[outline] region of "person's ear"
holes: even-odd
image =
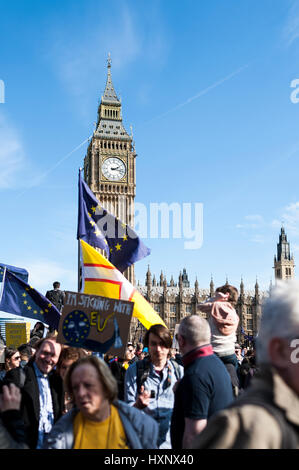
[[[287,339],[275,337],[270,340],[268,347],[268,354],[271,362],[275,367],[283,369],[287,367],[290,361],[290,353],[289,344]]]

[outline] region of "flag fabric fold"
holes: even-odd
[[[60,318],[60,313],[54,305],[49,300],[28,284],[8,270],[6,270],[3,282],[3,288],[2,297],[0,303],[0,311],[5,312],[19,316],[23,316],[43,322],[53,329],[58,330],[58,326]]]
[[[123,275],[115,266],[91,246],[84,241],[80,239],[82,258],[82,268],[84,288],[84,293],[119,299],[134,302],[133,317],[137,318],[147,330],[154,324],[160,324],[166,326],[162,319],[146,300]]]
[[[14,274],[19,278],[23,280],[24,282],[28,282],[28,279],[29,275],[28,271],[22,268],[17,267],[8,265],[1,263],[0,264],[0,282],[2,282],[5,268]]]
[[[109,260],[118,270],[122,272],[134,263],[142,259],[150,254],[150,249],[146,247],[132,228],[122,222],[102,207],[97,199],[83,179],[79,169],[78,216],[77,239],[81,239],[93,247],[99,248],[104,250]]]

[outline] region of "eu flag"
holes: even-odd
[[[4,274],[4,268],[1,264],[0,266],[0,283],[2,283]]]
[[[78,221],[77,240],[81,239],[92,246],[104,250],[110,262],[121,272],[137,261],[142,259],[150,254],[150,249],[144,245],[138,236],[128,225],[123,223],[113,215],[108,213],[101,205],[81,176],[81,172],[79,169],[79,200]]]
[[[60,313],[54,305],[49,300],[28,284],[8,270],[5,272],[2,297],[0,303],[0,311],[30,318],[40,321],[48,325],[57,331],[60,318]]]
[[[5,268],[16,275],[17,277],[22,279],[24,282],[28,282],[29,272],[25,269],[0,263],[0,282],[2,282]]]

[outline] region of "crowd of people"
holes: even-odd
[[[236,337],[239,319],[235,309],[238,293],[235,287],[227,285],[217,288],[214,297],[199,305],[199,311],[205,314],[206,318],[199,314],[186,316],[181,320],[176,338],[179,350],[173,349],[173,339],[169,330],[164,325],[153,325],[146,332],[141,344],[128,343],[123,357],[112,356],[108,353],[100,358],[94,352],[59,344],[56,332],[47,330],[44,324],[37,322],[31,333],[30,341],[16,349],[3,346],[4,361],[0,376],[0,448],[33,449],[242,449],[262,448],[266,449],[299,448],[299,360],[292,342],[297,338],[299,347],[299,287],[297,281],[279,282],[264,304],[258,336],[250,348],[237,344]]]

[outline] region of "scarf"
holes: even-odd
[[[210,299],[204,303],[200,303],[199,306],[200,311],[209,314],[212,318],[218,329],[220,333],[226,336],[236,332],[239,321],[239,318],[236,311],[228,301],[229,297],[229,293],[225,294],[220,292],[216,292],[215,297]]]
[[[182,357],[182,359],[184,367],[186,367],[200,357],[204,357],[209,356],[214,354],[212,346],[210,344],[208,345],[201,346],[189,352]]]

